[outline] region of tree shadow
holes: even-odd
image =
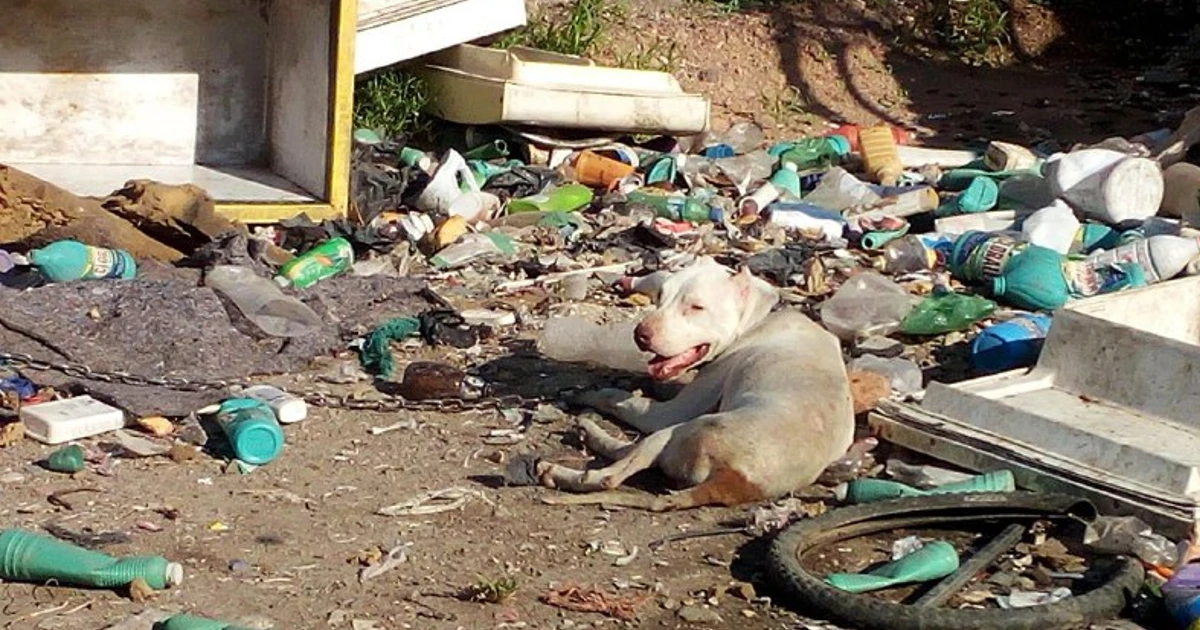
[[[1066,0],[1013,0],[1003,18],[1009,38],[1010,61],[1002,66],[972,65],[942,51],[947,48],[927,26],[943,18],[929,13],[941,0],[926,1],[924,12],[901,14],[886,0],[852,3],[816,0],[802,3],[774,3],[754,9],[767,13],[788,84],[798,92],[807,111],[830,120],[864,124],[880,122],[922,130],[925,145],[957,146],[993,138],[1029,143],[1054,140],[1064,145],[1119,135],[1128,136],[1177,123],[1182,111],[1195,103],[1191,88],[1176,81],[1150,82],[1144,72],[1172,61],[1197,23],[1197,3],[1181,0],[1131,2]]]

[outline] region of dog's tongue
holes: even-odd
[[[700,345],[673,357],[655,357],[648,364],[648,372],[651,377],[657,380],[668,380],[677,376],[701,358],[703,349]]]

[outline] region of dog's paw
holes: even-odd
[[[618,404],[635,396],[628,391],[612,388],[605,389],[585,391],[580,393],[575,397],[574,402],[579,405],[589,407],[601,412],[611,412],[616,409]]]

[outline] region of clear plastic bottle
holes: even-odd
[[[1182,273],[1189,264],[1200,256],[1200,239],[1165,235],[1159,235],[1133,241],[1112,249],[1093,254],[1087,259],[1095,266],[1108,266],[1124,263],[1132,263],[1142,268],[1147,283],[1154,283],[1170,279]]]
[[[634,341],[634,330],[638,322],[633,320],[608,324],[598,324],[580,317],[561,317],[548,320],[538,342],[538,350],[546,357],[556,361],[571,363],[587,363],[615,369],[645,373],[650,355],[639,350]]]
[[[246,317],[268,335],[279,337],[298,337],[310,335],[319,331],[324,324],[319,316],[307,306],[295,298],[284,294],[276,283],[257,275],[251,269],[238,266],[222,265],[215,267],[206,274],[205,285],[231,301]]]
[[[494,255],[507,256],[515,253],[515,247],[510,238],[497,232],[486,232],[484,233],[470,233],[463,236],[456,242],[441,250],[437,254],[430,258],[430,264],[439,270],[453,269],[465,266],[477,260]]]
[[[883,276],[873,272],[863,272],[850,277],[821,308],[820,317],[826,328],[841,340],[850,341],[872,335],[886,335],[898,329],[901,321],[913,308],[913,298],[900,286]]]
[[[855,177],[844,169],[837,166],[828,171],[814,190],[804,196],[803,200],[807,203],[840,212],[854,207],[875,204],[881,201],[882,197],[873,190],[871,186]]]

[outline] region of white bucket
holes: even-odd
[[[1163,198],[1164,186],[1162,172],[1157,163],[1149,159],[1130,156],[1106,149],[1084,149],[1054,157],[1045,164],[1043,174],[1050,183],[1052,191],[1088,216],[1112,224],[1133,220],[1142,221],[1156,214]]]

